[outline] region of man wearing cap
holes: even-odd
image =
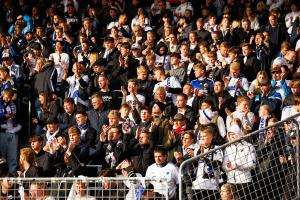
[[[281,95],[282,99],[283,101],[287,95],[291,94],[291,92],[290,87],[289,89],[287,80],[283,79],[281,72],[281,69],[279,65],[273,63],[273,67],[271,73],[272,71],[272,77],[271,84],[273,89]]]
[[[24,78],[24,76],[22,68],[14,62],[10,54],[6,52],[2,54],[2,67],[7,67],[9,69],[9,73],[10,77],[11,77],[16,85],[17,89],[20,85],[20,83]]]
[[[245,95],[249,88],[249,84],[247,79],[240,74],[240,65],[238,62],[234,62],[230,64],[230,75],[227,77],[223,77],[223,80],[227,89],[232,97],[240,96]]]
[[[282,98],[280,93],[276,92],[274,88],[272,88],[271,81],[268,79],[266,79],[261,81],[261,87],[260,85],[261,94],[255,96],[254,93],[247,93],[247,95],[250,99],[251,109],[256,115],[261,105],[267,105],[269,106],[272,113],[278,118],[280,117],[282,102]]]
[[[139,61],[140,64],[142,64],[144,60],[144,57],[142,55],[142,50],[140,45],[136,43],[132,44],[131,48],[132,54],[135,59]]]

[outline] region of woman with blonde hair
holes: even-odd
[[[235,186],[233,184],[227,183],[225,184],[223,184],[220,189],[221,200],[238,200],[238,198],[235,194]]]
[[[256,94],[260,92],[260,82],[261,84],[262,80],[266,80],[268,77],[267,72],[263,71],[259,71],[257,74],[256,79],[252,81],[252,82],[249,88],[249,92],[254,92],[252,93]]]

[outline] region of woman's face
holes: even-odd
[[[44,104],[45,102],[45,97],[43,95],[39,95],[39,100],[41,104]]]
[[[229,190],[223,187],[221,187],[221,191],[220,192],[221,196],[221,200],[230,200],[234,199],[233,196],[232,192]]]
[[[265,76],[261,74],[260,76],[259,74],[258,78],[257,76],[258,82],[260,82],[265,79]]]
[[[233,141],[237,139],[238,139],[238,137],[236,133],[229,132],[227,135],[228,135],[228,138],[229,142]]]

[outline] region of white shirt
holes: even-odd
[[[235,97],[237,94],[237,96],[241,96],[242,95],[241,92],[240,88],[237,88],[236,86],[238,81],[240,80],[240,83],[243,90],[248,91],[249,89],[249,84],[247,79],[242,77],[238,78],[234,78],[232,77],[229,81],[227,88],[228,91],[232,97]]]
[[[193,7],[191,3],[192,2],[186,2],[182,4],[181,4],[175,9],[175,13],[178,13],[180,17],[181,16],[184,16],[185,12],[187,9],[190,10],[191,10],[193,16]]]
[[[134,103],[135,100],[133,96],[131,95],[127,95],[126,98],[126,103],[130,105],[133,103]],[[145,97],[143,95],[137,94],[136,95],[136,96],[140,103],[144,105],[145,103]]]
[[[171,198],[175,197],[176,191],[176,186],[179,182],[178,178],[179,176],[179,172],[177,166],[171,163],[169,163],[163,167],[159,166],[155,163],[148,167],[145,177],[150,178],[156,180],[154,179],[158,180],[150,182],[152,183],[154,187],[154,191],[159,193],[160,194],[168,196]],[[163,182],[157,181],[160,179],[166,179],[167,183],[167,185],[166,186]]]
[[[298,113],[295,108],[295,106],[287,106],[283,108],[282,111],[281,120],[284,120],[296,114],[298,114]],[[300,121],[300,117],[297,117],[296,121],[297,120],[299,123]]]
[[[54,62],[54,67],[56,68],[57,72],[57,83],[61,83],[63,76],[64,72],[63,71],[64,67],[70,68],[69,67],[69,60],[70,62],[69,55],[66,53],[59,54],[57,53],[52,53],[51,55],[50,53],[49,60],[55,61]]]

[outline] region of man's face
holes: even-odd
[[[269,22],[271,25],[272,26],[276,26],[277,24],[277,20],[275,16],[270,16],[269,18]]]
[[[247,101],[243,101],[239,103],[241,104],[238,105],[240,111],[243,112],[248,112],[249,110],[249,102]]]
[[[86,191],[87,187],[85,183],[76,183],[75,186],[75,192],[77,195],[77,197],[83,197],[86,193]]]
[[[249,56],[251,51],[250,50],[248,46],[244,46],[246,47],[242,47],[242,50],[243,56]]]
[[[94,110],[98,110],[102,108],[103,106],[103,102],[102,98],[94,97],[92,100],[92,105]]]
[[[161,102],[164,102],[166,97],[166,93],[162,91],[158,90],[159,91],[156,91],[155,95],[157,100]]]
[[[143,109],[145,110],[141,110],[140,116],[142,121],[147,121],[151,119],[151,113],[147,110]]]
[[[115,116],[111,116],[109,119],[109,123],[110,127],[112,125],[118,125],[119,123],[119,117]]]
[[[200,134],[200,139],[201,145],[202,143],[204,147],[206,147],[210,146],[212,142],[213,136],[211,133],[201,131]]]
[[[142,132],[139,137],[139,144],[141,145],[145,145],[150,143],[149,137],[147,133],[143,132]]]
[[[291,90],[293,94],[299,94],[300,92],[300,88],[298,87],[292,87]]]
[[[250,28],[250,23],[245,21],[246,22],[242,22],[242,28],[246,31],[248,31]]]
[[[198,78],[204,75],[205,75],[205,71],[202,69],[198,69],[200,68],[196,69],[195,68],[194,73],[196,78]]]
[[[130,49],[124,48],[126,47],[121,47],[121,55],[124,57],[128,56],[130,53]]]
[[[37,151],[41,149],[42,147],[42,142],[37,140],[33,141],[29,144],[31,144],[31,148],[35,151]]]
[[[221,93],[224,89],[223,84],[220,82],[215,82],[214,87],[214,91],[216,94]]]
[[[81,114],[76,114],[76,117],[75,115],[77,125],[83,125],[87,123],[87,116],[85,116]]]
[[[281,80],[281,71],[273,71],[272,74],[274,80],[277,81]]]
[[[129,82],[128,85],[128,91],[131,92],[136,92],[137,90],[137,85],[133,82]]]
[[[238,77],[240,73],[240,69],[238,69],[230,68],[230,72],[233,78],[237,78]]]
[[[176,102],[176,106],[179,108],[185,108],[186,106],[187,101],[186,100],[185,98],[181,96],[177,96]]]
[[[99,81],[99,85],[100,89],[102,89],[106,88],[108,84],[108,80],[104,77],[102,77],[100,76],[98,80]]]
[[[47,130],[51,133],[52,133],[56,132],[58,128],[58,124],[52,123],[51,124],[47,124]]]
[[[161,165],[165,163],[167,159],[167,156],[162,154],[163,153],[158,152],[154,152],[154,156],[155,162],[157,165]]]
[[[269,84],[265,84],[267,85],[261,85],[260,90],[261,88],[261,92],[267,94],[269,91],[271,87],[271,85]]]
[[[108,140],[111,141],[118,141],[120,137],[120,134],[118,129],[117,128],[113,128],[109,130],[108,135]]]
[[[172,58],[171,56],[170,63],[172,65],[178,65],[180,60],[175,56],[173,56]]]
[[[221,47],[220,48],[220,52],[223,57],[227,57],[228,55],[228,48],[223,46]]]
[[[189,95],[193,93],[193,87],[190,85],[184,85],[183,90],[183,94]]]
[[[261,45],[263,40],[261,36],[260,35],[256,35],[255,38],[255,44],[257,45]]]
[[[66,102],[66,104],[65,102],[63,106],[66,113],[71,114],[73,113],[75,109],[75,105],[69,102]]]
[[[80,134],[74,133],[70,133],[68,134],[69,136],[70,142],[74,144],[79,144],[80,140]]]

